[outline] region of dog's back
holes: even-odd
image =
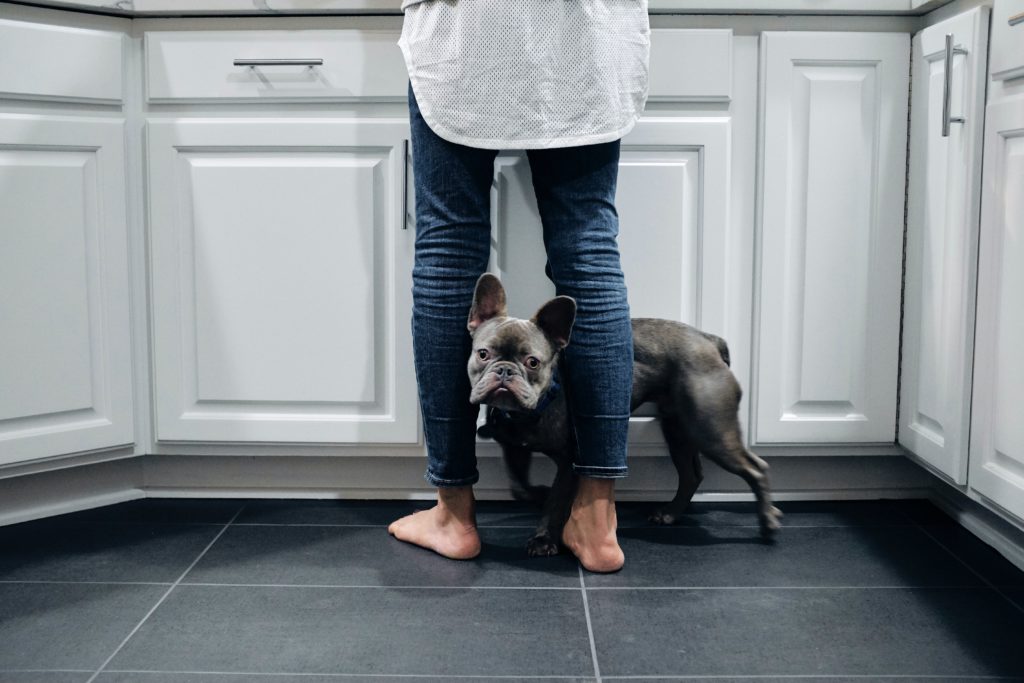
[[[731,378],[729,349],[724,339],[681,322],[654,318],[633,318],[632,322],[634,351],[634,375],[632,409],[647,401],[658,401],[665,398],[664,394],[678,388],[677,382],[697,379],[704,376],[725,374]]]

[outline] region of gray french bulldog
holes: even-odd
[[[508,317],[505,290],[496,276],[486,272],[478,279],[468,321],[473,350],[467,366],[471,385],[470,403],[488,405],[487,422],[477,432],[500,443],[515,499],[544,501],[542,518],[526,549],[531,556],[553,555],[559,552],[562,529],[570,512],[577,480],[572,468],[574,443],[564,384],[559,381],[557,369],[561,350],[567,347],[577,308],[574,299],[560,295],[542,305],[530,320]],[[746,481],[756,496],[761,535],[769,538],[780,526],[781,511],[772,505],[765,462],[744,447],[738,417],[741,388],[729,368],[728,347],[723,339],[676,321],[636,317],[632,321],[634,358],[631,410],[646,402],[654,402],[668,449],[680,477],[676,497],[651,515],[651,522],[670,525],[679,519],[703,478],[700,453]],[[532,452],[545,452],[558,467],[551,488],[530,486],[528,472]]]

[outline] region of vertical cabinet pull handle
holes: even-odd
[[[964,123],[964,116],[951,116],[950,109],[951,105],[952,73],[953,55],[957,54],[968,55],[967,50],[953,46],[953,34],[946,34],[945,39],[943,97],[942,126],[942,137],[949,137],[950,123]]]
[[[403,222],[401,228],[405,231],[408,227],[408,193],[409,173],[408,169],[409,151],[409,139],[403,139],[402,170],[403,175],[402,204],[403,208],[402,215]]]

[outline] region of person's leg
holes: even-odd
[[[594,571],[616,571],[625,562],[615,534],[614,480],[627,476],[626,455],[633,366],[632,334],[626,288],[617,247],[618,215],[615,206],[620,140],[593,145],[528,151],[548,259],[548,270],[558,293],[570,296],[577,301],[577,314],[569,345],[564,349],[570,405],[578,449],[573,468],[582,479],[562,539],[587,569]]]
[[[472,486],[478,479],[475,454],[475,431],[478,408],[469,403],[470,388],[466,367],[471,348],[467,324],[476,279],[487,269],[490,246],[490,193],[496,150],[479,149],[452,143],[439,137],[422,118],[410,83],[409,102],[414,175],[416,226],[412,327],[414,360],[428,459],[425,478],[438,489],[438,504],[434,508],[401,518],[388,527],[395,538],[421,545],[453,559],[467,559],[479,554],[480,542],[476,530]]]

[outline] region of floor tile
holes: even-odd
[[[316,673],[459,675],[552,675],[585,676],[594,673],[580,590],[560,590],[328,588],[277,588],[178,586],[109,665],[111,670]]]
[[[386,526],[399,517],[432,506],[431,501],[300,500],[250,500],[236,520],[236,524],[290,524],[313,525],[379,525]]]
[[[386,526],[400,517],[434,506],[434,501],[298,500],[250,500],[236,522],[240,524],[361,525],[377,525]],[[477,501],[477,521],[479,526],[501,526],[508,525],[534,527],[539,517],[539,510],[527,504],[509,501]]]
[[[893,507],[901,514],[905,516],[915,523],[927,525],[955,525],[956,521],[944,511],[929,500],[925,499],[892,500]]]
[[[524,546],[532,533],[529,528],[479,528],[483,546],[480,556],[472,561],[454,562],[427,550],[396,540],[388,534],[384,527],[258,526],[230,526],[183,580],[187,583],[216,583],[363,586],[494,586],[579,587],[578,564],[572,556],[564,553],[554,557],[530,558]]]
[[[779,502],[775,504],[785,513],[782,521],[783,527],[814,526],[911,525],[913,521],[893,513],[890,501],[879,500],[875,501],[847,501]],[[675,526],[694,527],[747,526],[754,527],[758,525],[755,503],[751,501],[734,503],[692,503]],[[652,526],[647,519],[649,514],[660,507],[662,503],[651,503],[625,502],[616,504],[620,527],[639,527]]]
[[[113,524],[85,522],[44,523],[33,522],[0,528],[0,580],[28,580],[173,582],[179,577],[222,528],[215,525],[189,525],[166,523]]]
[[[774,543],[762,542],[755,528],[648,528],[619,530],[618,537],[626,557],[625,567],[618,573],[605,575],[585,573],[587,587],[720,586],[826,586],[981,585],[979,578],[916,527],[865,527],[812,527],[783,529]]]
[[[958,525],[951,526],[921,526],[922,530],[985,579],[996,585],[1003,586],[1024,586],[1024,573],[993,548],[982,541],[969,531]]]
[[[0,670],[19,669],[87,669],[95,671],[166,591],[166,586],[114,584],[9,584],[0,584]]]
[[[1019,634],[1024,632],[1024,616],[988,588],[942,589],[917,588],[913,589],[801,589],[605,590],[587,591],[601,676],[713,675],[730,676],[866,675],[887,676],[912,675],[985,675],[1024,676],[1024,650],[1020,649]]]
[[[998,591],[1002,593],[1006,598],[1012,602],[1024,613],[1024,586],[1003,586],[998,588]]]
[[[92,521],[131,523],[151,523],[162,522],[196,524],[202,523],[215,524],[226,524],[242,507],[245,501],[229,499],[190,499],[168,498],[147,498],[73,513],[54,518],[54,520]]]

